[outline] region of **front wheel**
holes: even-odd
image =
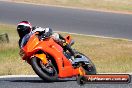
[[[32,57],[34,58],[31,58],[31,65],[36,74],[41,78],[46,81],[56,81],[58,77],[58,74],[56,69],[50,60],[48,64],[44,65],[40,59],[36,57]]]

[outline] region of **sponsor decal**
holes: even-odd
[[[128,74],[99,74],[95,75],[89,75],[79,76],[77,79],[77,83],[80,85],[82,85],[86,83],[130,83],[131,79],[130,75]]]

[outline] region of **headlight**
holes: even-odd
[[[25,52],[21,49],[19,53],[19,55],[23,58],[25,56]]]

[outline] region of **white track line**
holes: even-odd
[[[31,78],[29,77],[39,77],[36,75],[3,75],[5,76],[0,76],[0,78],[17,78],[21,77],[22,78],[27,77]]]
[[[5,76],[0,76],[0,78],[22,78],[27,77],[25,78],[36,77],[40,77],[36,75],[3,75]],[[132,73],[97,73],[100,74],[128,74],[132,75]]]
[[[109,39],[107,38],[112,39],[119,39],[128,41],[132,41],[132,40],[124,38],[120,38],[108,37],[103,36],[91,35],[83,34],[77,33],[73,33],[60,31],[56,31],[54,32],[66,33],[76,35],[87,36],[92,37],[105,38]]]
[[[68,6],[56,5],[45,4],[41,4],[29,2],[20,2],[8,0],[5,1],[9,1],[8,2],[20,3],[32,5],[44,6],[53,7],[66,8],[72,9],[85,10],[93,11],[102,12],[108,13],[121,14],[125,14],[128,15],[126,14],[131,15],[132,13],[132,12],[122,11],[106,10],[100,9],[86,8],[76,7],[72,6]],[[3,1],[4,1],[4,0],[3,0]]]

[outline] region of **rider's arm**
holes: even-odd
[[[22,39],[19,39],[18,43],[19,45],[19,49],[21,46]]]
[[[32,33],[39,32],[43,32],[45,29],[46,28],[38,27],[34,27],[34,30],[33,28]]]
[[[65,41],[65,37],[64,39],[63,36],[57,33],[54,33],[53,32],[52,37],[56,42],[61,43],[63,41]]]

